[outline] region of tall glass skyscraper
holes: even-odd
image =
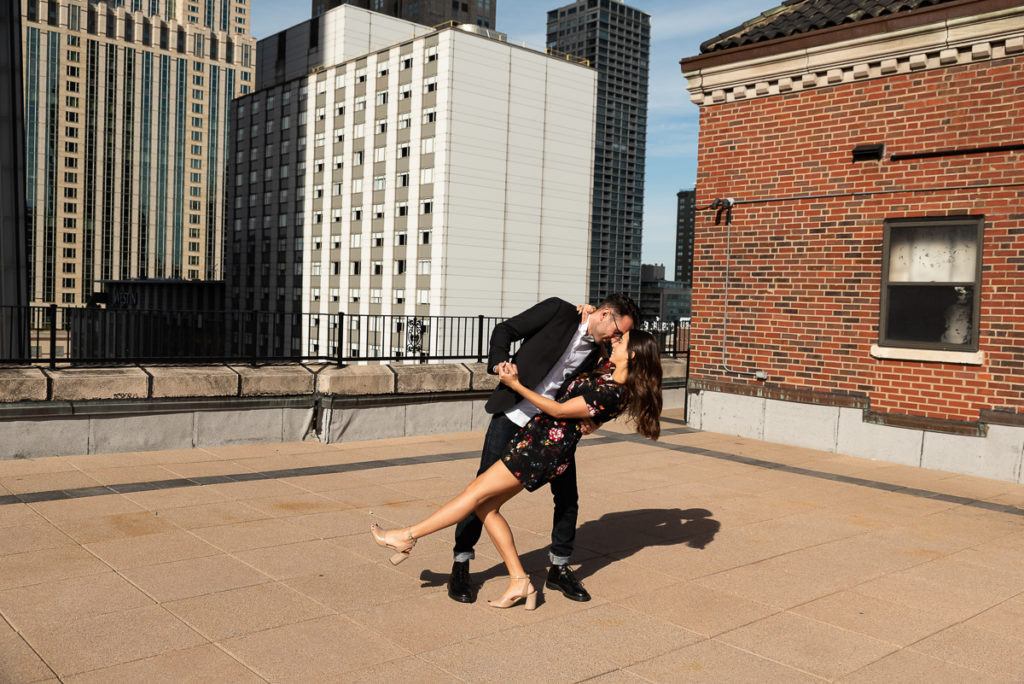
[[[22,0],[29,283],[31,304],[83,304],[104,279],[149,278],[217,279],[221,277],[225,167],[230,129],[229,100],[252,89],[256,44],[250,33],[249,0],[113,0],[105,4],[82,0]]]
[[[630,7],[618,0],[580,0],[574,3],[548,12],[547,45],[549,49],[588,59],[599,75],[596,126],[590,265],[589,299],[596,302],[609,292],[626,292],[636,299],[639,295],[640,283],[650,32],[650,15]]]

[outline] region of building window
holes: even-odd
[[[429,214],[433,213],[433,199],[428,199],[426,200],[421,200],[420,205],[420,214]]]
[[[405,289],[395,289],[394,292],[394,304],[403,304],[405,301]]]
[[[879,346],[967,351],[978,351],[983,217],[951,217],[889,220],[884,225],[883,260],[879,336]]]
[[[403,275],[406,271],[406,261],[403,259],[396,259],[394,262],[394,275]]]
[[[395,233],[395,246],[405,246],[407,243],[407,233],[404,231],[399,231]]]
[[[360,261],[356,260],[350,262],[350,266],[349,275],[352,276],[360,275]]]
[[[429,290],[423,289],[417,289],[417,304],[425,305],[430,303]]]
[[[433,183],[433,168],[422,168],[421,171],[421,184],[428,184]]]
[[[354,303],[358,303],[360,299],[360,290],[357,288],[350,288],[349,293],[349,302]],[[358,318],[353,318],[351,321],[358,322]]]

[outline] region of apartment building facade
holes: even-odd
[[[116,0],[107,4],[78,0],[23,0],[21,7],[25,112],[26,174],[30,299],[33,304],[83,305],[104,279],[151,278],[217,279],[221,277],[224,206],[224,173],[230,128],[229,101],[253,88],[255,41],[250,34],[250,0]]]
[[[675,280],[689,287],[692,286],[693,274],[694,244],[694,234],[696,223],[696,190],[680,190],[677,194],[677,216],[675,266]]]
[[[650,15],[625,5],[621,0],[580,0],[547,13],[547,48],[585,58],[599,73],[596,120],[591,250],[590,299],[596,301],[609,292],[626,292],[635,298],[639,297],[646,147],[646,131],[650,37]]]
[[[581,302],[586,297],[590,193],[592,156],[596,74],[586,66],[525,49],[459,27],[436,30],[344,5],[259,43],[258,90],[235,103],[229,182],[228,276],[231,307],[303,314],[368,314],[386,316],[511,315],[550,295]],[[334,354],[334,334],[322,328],[317,317],[304,318],[311,324],[281,343],[305,354]]]

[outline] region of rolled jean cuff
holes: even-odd
[[[549,559],[552,565],[560,566],[569,565],[569,556],[557,556],[550,552],[549,553]]]
[[[467,562],[475,559],[475,551],[469,551],[467,552],[460,552],[456,553],[454,558],[455,562]]]

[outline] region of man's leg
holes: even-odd
[[[474,548],[482,533],[483,524],[475,514],[471,514],[456,525],[454,553],[455,557],[451,576],[447,584],[449,596],[454,600],[461,602],[473,602],[475,599],[469,579],[469,561],[475,557]],[[500,459],[510,441],[520,428],[500,412],[492,417],[487,430],[482,450],[478,477]]]
[[[550,482],[554,503],[553,523],[549,556],[551,564],[546,584],[548,588],[561,591],[568,598],[578,601],[589,601],[590,596],[581,583],[575,576],[568,564],[573,550],[578,516],[578,489],[575,463],[574,460],[565,471]]]

